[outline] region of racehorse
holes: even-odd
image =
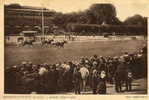
[[[68,42],[66,41],[61,41],[63,42],[59,42],[58,47],[64,47],[64,44]]]
[[[89,71],[86,67],[82,66],[84,67],[81,67],[79,71],[80,71],[82,79],[82,84],[81,82],[82,86],[82,90],[85,91],[86,91],[87,80],[88,80],[89,75]]]
[[[22,42],[22,46],[28,45],[32,47],[33,46],[33,42],[35,41],[32,40],[26,40]]]
[[[67,41],[61,41],[63,42],[57,41],[59,42],[51,42],[51,43],[53,46],[61,48],[62,47],[63,48],[65,43],[67,43]]]
[[[51,43],[55,40],[51,39],[48,39],[50,40],[42,40],[41,43],[42,46],[47,45],[45,46],[50,45],[51,45]]]

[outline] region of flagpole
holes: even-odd
[[[42,9],[42,32],[43,38],[45,34],[44,33],[44,10],[43,12],[44,8],[43,6]]]

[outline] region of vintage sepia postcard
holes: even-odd
[[[1,34],[0,39],[1,55],[0,59],[1,65],[1,77],[0,81],[1,83],[0,98],[9,100],[14,99],[23,100],[21,99],[30,100],[41,99],[45,100],[64,99],[83,99],[87,100],[92,99],[143,99],[148,99],[148,31],[148,6],[147,0],[96,0],[2,0],[0,5],[1,19]]]

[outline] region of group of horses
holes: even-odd
[[[57,41],[53,39],[49,39],[45,40],[41,40],[41,42],[40,43],[42,47],[44,46],[48,47],[46,46],[52,46],[62,48],[64,48],[64,44],[68,43],[67,42],[66,40],[58,41]],[[32,47],[33,46],[35,41],[31,40],[24,40],[26,41],[21,41],[17,43],[17,45],[18,47],[25,46],[27,45]]]
[[[53,39],[49,39],[47,40],[42,40],[41,43],[42,46],[49,46],[47,45],[58,47],[64,47],[64,44],[68,42],[64,40],[62,41],[56,41]]]

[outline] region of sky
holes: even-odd
[[[23,6],[31,6],[42,7],[42,6],[47,8],[50,9],[60,12],[66,13],[73,12],[82,11],[89,8],[92,4],[97,3],[109,3],[113,4],[116,8],[117,13],[117,17],[122,21],[123,21],[128,17],[133,16],[135,14],[139,14],[143,16],[144,16],[148,17],[147,16],[148,7],[147,2],[148,4],[147,0],[123,0],[123,3],[122,0],[4,0],[4,4],[18,3],[19,4]]]

